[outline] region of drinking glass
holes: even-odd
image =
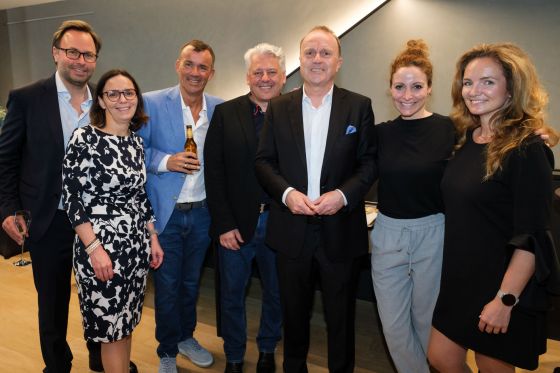
[[[21,250],[20,259],[12,264],[19,267],[30,265],[31,261],[23,259],[24,248],[26,237],[29,231],[30,226],[31,222],[31,212],[27,210],[19,210],[14,213],[14,221],[18,230],[23,236],[23,241],[21,246]]]

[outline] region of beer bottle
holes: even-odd
[[[192,127],[191,125],[186,125],[186,130],[187,134],[186,139],[184,146],[185,152],[192,152],[196,154],[197,154],[197,145],[195,141],[194,142]]]

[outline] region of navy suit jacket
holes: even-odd
[[[147,172],[148,172],[146,190],[156,216],[155,226],[158,231],[163,231],[172,213],[185,180],[184,174],[179,172],[158,172],[159,163],[166,155],[184,151],[185,131],[181,106],[181,98],[179,85],[161,90],[149,92],[143,95],[146,113],[149,117],[149,122],[138,131],[144,142]],[[224,100],[210,95],[204,94],[206,100],[208,121],[211,120],[215,106]]]
[[[40,240],[50,225],[58,207],[62,191],[62,164],[65,151],[64,140],[56,86],[55,74],[48,78],[10,92],[7,107],[8,111],[0,135],[0,210],[2,220],[16,211],[22,209],[30,210],[32,215],[32,223],[30,231],[30,240],[35,241]],[[89,88],[93,93],[93,86]]]
[[[373,128],[374,118],[370,98],[334,86],[331,111],[320,181],[321,194],[337,189],[341,190],[347,198],[348,204],[332,216],[323,216],[322,232],[325,244],[326,255],[332,261],[346,261],[366,253],[368,249],[367,227],[363,199],[372,184],[375,173],[374,155],[375,147]],[[274,200],[268,220],[266,242],[272,248],[292,258],[298,257],[302,251],[307,223],[307,216],[293,214],[281,201],[282,195],[288,187],[293,187],[306,195],[308,185],[302,107],[302,88],[272,99],[268,107],[266,118],[256,157],[256,166],[257,176],[263,187]]]

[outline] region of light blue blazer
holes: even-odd
[[[185,135],[179,85],[166,89],[145,93],[143,96],[146,114],[150,117],[148,123],[137,132],[143,138],[146,160],[147,176],[146,190],[156,217],[155,227],[159,232],[163,231],[171,215],[185,180],[185,174],[177,172],[158,172],[158,167],[162,159],[168,154],[172,155],[183,150]],[[217,97],[205,94],[208,120],[211,120],[215,106],[224,101]]]

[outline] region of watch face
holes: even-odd
[[[514,306],[516,302],[516,297],[512,294],[504,294],[501,298],[502,301],[504,305],[509,306]]]

